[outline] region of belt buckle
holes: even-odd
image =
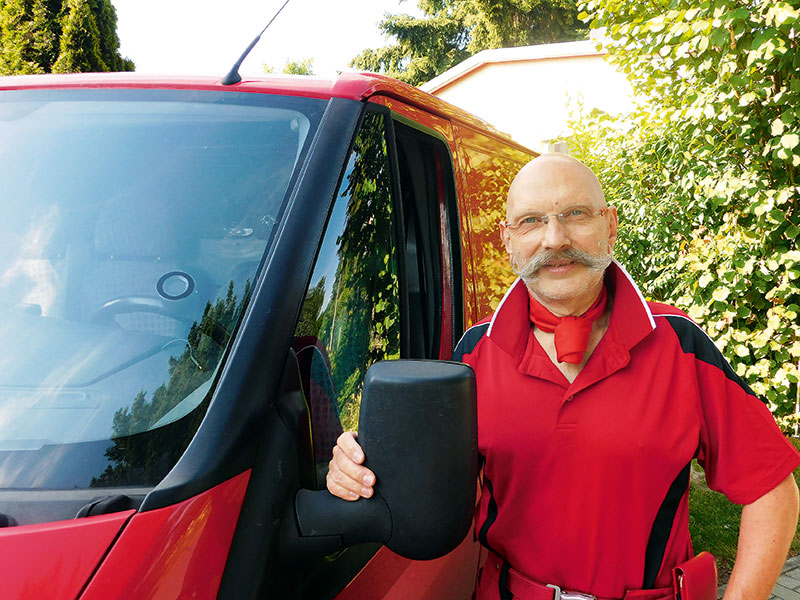
[[[553,600],[597,600],[597,596],[572,591],[564,590],[562,591],[558,585],[548,584],[545,586],[554,590],[554,595]]]

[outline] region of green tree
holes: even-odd
[[[89,0],[67,0],[67,11],[63,20],[59,55],[52,68],[53,72],[67,73],[74,72],[101,72],[110,70],[102,58],[100,50],[100,35],[95,16],[91,10]]]
[[[115,71],[133,71],[133,62],[119,55],[119,39],[116,32],[117,16],[111,0],[0,0],[0,75],[58,72]]]
[[[296,330],[296,336],[308,336],[319,337],[320,323],[320,317],[324,300],[326,279],[323,275],[315,286],[309,290],[302,306],[300,318]]]
[[[797,33],[800,28],[800,10],[784,1],[743,4],[735,0],[692,2],[684,0],[589,0],[583,14],[593,28],[605,28],[610,57],[629,78],[643,102],[632,114],[617,118],[606,115],[584,115],[574,126],[573,151],[597,171],[612,201],[618,205],[625,224],[617,252],[651,297],[676,303],[705,326],[737,371],[788,425],[800,393],[797,382],[800,377],[800,255],[797,244],[800,233],[800,188],[796,182],[800,158],[800,54]]]
[[[298,61],[289,61],[288,60],[282,72],[289,74],[308,75],[313,75],[313,59],[308,58]]]
[[[310,75],[314,75],[313,68],[313,58],[306,58],[298,61],[291,60],[287,60],[282,71],[283,73],[287,74]],[[266,73],[274,73],[275,71],[269,64],[263,64],[263,71]]]
[[[572,0],[419,0],[418,5],[424,17],[418,18],[407,15],[387,15],[379,24],[380,30],[397,41],[377,49],[367,49],[353,59],[350,66],[387,74],[416,85],[427,81],[476,53],[486,49],[575,40],[584,38],[587,30],[577,18],[576,2]]]
[[[36,50],[36,64],[45,72],[49,71],[58,57],[59,49],[59,41],[62,31],[62,25],[59,16],[63,0],[33,0],[33,18],[32,25],[37,39]]]
[[[117,16],[116,11],[110,0],[90,0],[90,7],[94,16],[99,35],[98,41],[101,58],[111,71],[134,71],[134,64],[130,59],[122,57],[119,52],[120,41],[117,32]]]
[[[39,63],[40,53],[45,43],[47,32],[37,27],[45,18],[46,5],[40,0],[33,2],[29,0],[1,0],[0,5],[0,72],[5,73],[32,74],[44,72]]]

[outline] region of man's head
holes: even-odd
[[[586,309],[599,291],[604,271],[611,259],[611,252],[617,236],[617,216],[614,207],[607,208],[599,181],[590,169],[569,155],[547,154],[534,159],[522,168],[510,186],[507,207],[507,221],[501,225],[501,235],[513,267],[522,276],[531,292],[546,305],[573,306]]]

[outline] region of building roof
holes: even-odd
[[[432,94],[436,94],[461,79],[489,65],[501,63],[518,62],[527,62],[554,59],[606,55],[606,51],[597,49],[595,40],[582,40],[581,41],[567,42],[485,50],[476,54],[420,86],[422,90]]]

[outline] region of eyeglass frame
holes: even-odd
[[[560,213],[550,213],[536,216],[542,220],[542,224],[546,226],[549,222],[550,217],[556,217],[560,225],[565,226],[563,219],[568,212],[577,208],[586,208],[578,205],[570,207],[566,210]],[[508,221],[500,221],[499,224],[509,230],[511,235],[515,235],[515,232],[524,224],[522,223],[513,224]],[[604,216],[609,212],[609,207],[604,207],[595,212],[589,212],[589,217]]]

